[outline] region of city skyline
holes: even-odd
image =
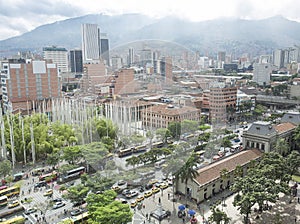
[[[219,18],[261,19],[278,15],[281,15],[291,20],[300,21],[298,13],[298,7],[297,1],[293,0],[283,2],[279,1],[273,1],[267,0],[264,5],[259,4],[259,0],[250,0],[241,2],[236,0],[224,1],[215,0],[209,1],[165,1],[162,3],[156,0],[152,1],[101,1],[101,4],[98,4],[93,1],[80,1],[73,2],[69,0],[61,1],[60,0],[50,1],[46,0],[37,2],[33,1],[6,1],[0,0],[0,7],[7,9],[0,13],[0,17],[2,21],[0,25],[1,31],[0,40],[2,40],[25,33],[41,25],[63,20],[69,18],[92,14],[102,13],[106,14],[115,15],[129,13],[139,13],[153,17],[176,16],[193,21],[201,21]],[[266,5],[269,7],[264,7]]]

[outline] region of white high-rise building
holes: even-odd
[[[91,63],[96,60],[100,60],[100,29],[97,24],[82,24],[82,51],[83,63]]]
[[[57,46],[54,46],[50,47],[44,47],[43,50],[43,56],[45,60],[50,60],[57,65],[58,70],[62,73],[67,72],[69,67],[68,64],[69,60],[68,59],[68,52],[65,48],[55,47]]]

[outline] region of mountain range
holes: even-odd
[[[81,47],[81,24],[86,23],[94,23],[99,24],[100,30],[108,35],[111,49],[131,42],[152,39],[173,42],[194,51],[199,51],[201,55],[214,54],[219,51],[224,51],[238,55],[249,52],[252,56],[271,53],[273,49],[280,48],[291,47],[295,45],[300,45],[300,23],[278,16],[260,20],[224,19],[220,19],[197,22],[193,22],[172,16],[156,19],[140,14],[130,14],[116,15],[112,16],[103,14],[91,14],[89,15],[72,18],[40,26],[33,30],[15,37],[0,41],[0,56],[8,56],[8,53],[27,50],[35,52],[41,52],[43,47],[53,45],[69,49]]]

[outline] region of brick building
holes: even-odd
[[[142,125],[147,127],[160,128],[167,128],[169,123],[172,122],[180,122],[184,120],[187,120],[200,121],[201,115],[200,110],[196,108],[187,106],[179,107],[174,106],[172,105],[162,104],[160,105],[155,105],[141,111],[141,113]]]
[[[61,97],[61,85],[57,65],[53,63],[48,63],[43,60],[39,61],[23,60],[10,60],[2,63],[1,78],[1,82],[3,106],[4,111],[20,111],[24,113],[29,113],[33,110],[37,110],[42,105],[44,109],[48,110],[51,105],[51,99]]]

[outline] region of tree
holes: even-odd
[[[299,149],[300,149],[300,125],[297,125],[299,126],[295,129],[293,137],[294,142],[296,143],[296,147]]]
[[[11,162],[8,160],[4,160],[0,162],[0,175],[4,177],[4,179],[7,175],[11,174],[12,168]]]
[[[107,190],[109,191],[105,191],[101,194],[92,194],[94,193],[89,194],[87,198],[88,206],[88,210],[90,215],[89,222],[93,224],[100,223],[114,224],[115,223],[124,223],[124,224],[132,221],[133,214],[128,204],[123,204],[119,201],[116,201],[115,198],[117,195],[117,193],[111,190]]]
[[[126,166],[130,165],[133,166],[134,170],[135,173],[136,169],[135,171],[136,164],[137,165],[141,162],[139,157],[133,156],[131,157],[126,159]]]
[[[276,152],[283,156],[287,156],[289,154],[290,148],[289,144],[284,140],[286,139],[280,138],[278,139],[277,140],[274,148],[275,152]]]
[[[67,194],[64,194],[63,197],[70,200],[73,204],[80,203],[86,198],[88,191],[89,193],[89,188],[87,187],[82,184],[77,184],[79,185],[75,185],[69,188]]]
[[[68,163],[73,165],[78,163],[82,157],[82,151],[80,147],[78,146],[71,146],[63,148],[63,156],[62,158],[68,162]]]
[[[182,132],[182,124],[179,122],[170,122],[168,125],[168,129],[171,136],[176,139],[179,139]],[[168,135],[167,137],[169,137]]]
[[[164,142],[166,142],[167,138],[172,136],[170,130],[166,128],[160,128],[156,130],[156,135]]]
[[[198,175],[198,171],[194,168],[196,167],[198,162],[199,162],[199,157],[194,154],[192,154],[183,166],[176,172],[174,176],[175,176],[176,182],[180,179],[181,181],[185,183],[185,190],[186,204],[189,195],[187,194],[189,194],[187,186],[188,181],[191,180],[195,179]]]
[[[220,210],[217,206],[217,205],[221,203],[219,201],[218,203],[210,207],[210,210],[212,214],[209,216],[208,220],[211,222],[215,222],[217,224],[221,224],[221,223],[225,224],[229,224],[230,220],[231,220],[225,212]]]

